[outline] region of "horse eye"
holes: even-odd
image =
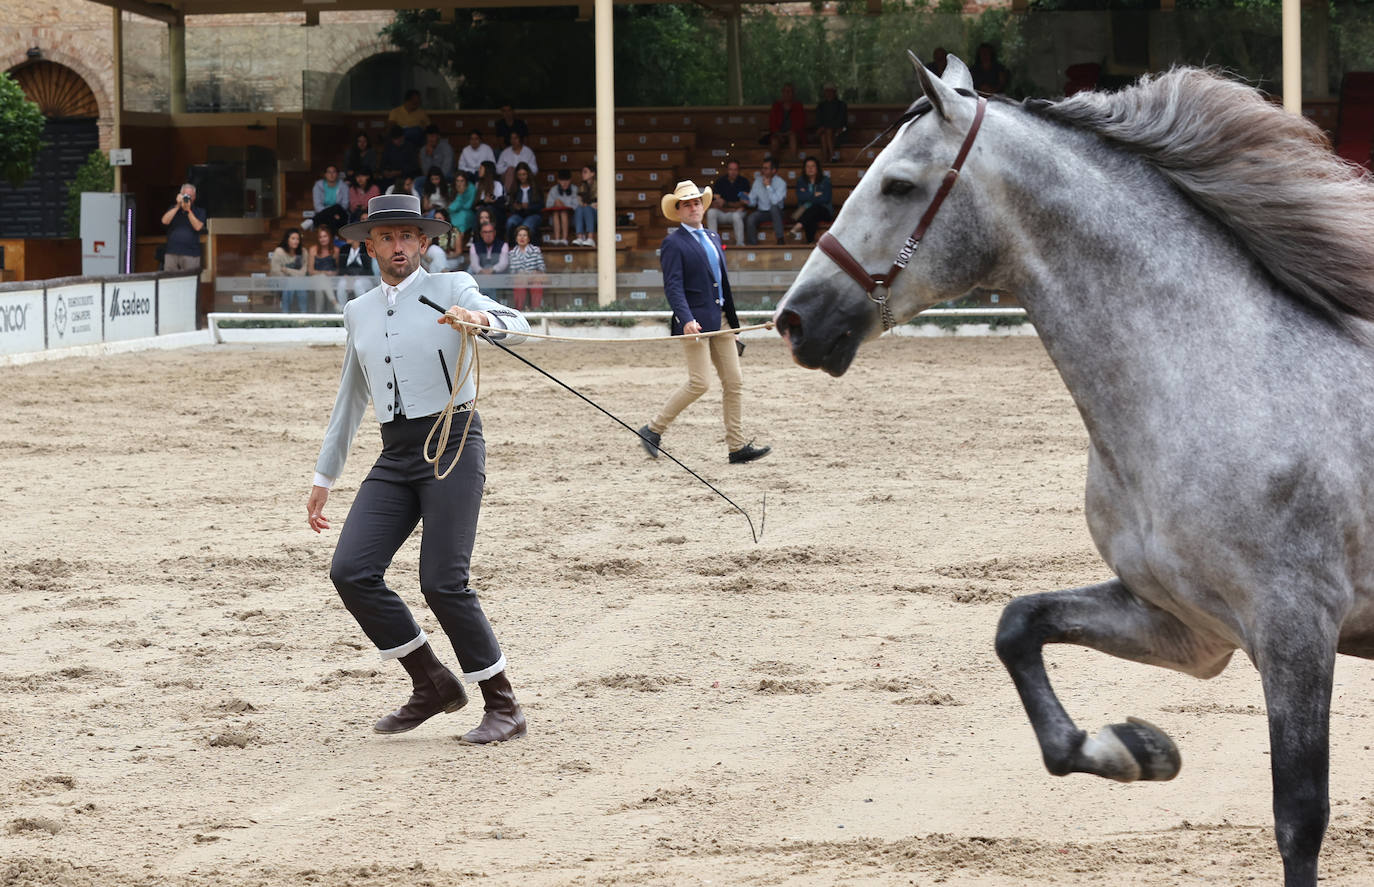
[[[907,195],[916,187],[910,182],[902,180],[892,180],[884,183],[882,193],[886,196],[899,197]]]

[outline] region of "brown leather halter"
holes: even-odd
[[[819,238],[818,247],[863,288],[870,299],[879,307],[884,332],[896,325],[888,301],[892,282],[901,270],[905,268],[914,254],[932,221],[956,182],[982,124],[988,99],[979,96],[974,118],[955,159],[945,176],[934,198],[920,219],[913,233],[906,241],[889,269],[881,275],[870,275],[829,230]],[[875,294],[880,288],[884,291],[881,295]]]

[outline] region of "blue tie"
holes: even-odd
[[[694,231],[707,255],[710,269],[715,283],[719,286],[721,279],[721,275],[719,267],[719,256],[713,245],[708,237],[704,228],[696,228]]]

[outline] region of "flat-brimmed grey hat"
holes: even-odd
[[[393,194],[374,197],[368,201],[368,219],[343,226],[338,235],[349,241],[367,240],[372,227],[380,225],[414,225],[426,236],[433,237],[447,233],[451,228],[449,221],[421,216],[419,198],[410,194]]]

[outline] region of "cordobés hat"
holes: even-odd
[[[446,233],[452,228],[450,222],[421,216],[419,198],[410,194],[393,194],[374,197],[368,201],[368,219],[343,226],[338,233],[346,240],[355,241],[367,240],[372,227],[380,225],[413,225],[427,236],[432,237]]]
[[[679,182],[672,193],[664,195],[661,199],[661,206],[664,216],[671,221],[681,221],[677,208],[679,202],[698,198],[702,199],[703,211],[709,209],[713,195],[710,187],[700,191],[694,182],[690,181]]]

